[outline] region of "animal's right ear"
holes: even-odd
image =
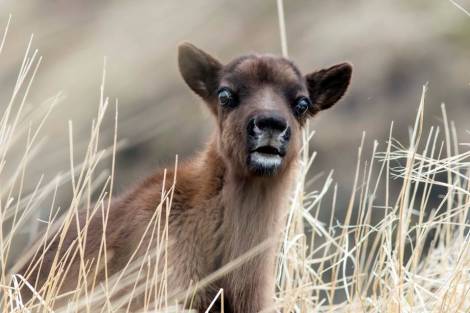
[[[183,78],[189,87],[197,94],[205,100],[209,101],[213,97],[215,97],[216,90],[218,86],[218,79],[219,73],[222,68],[222,64],[210,55],[200,49],[189,43],[184,43],[179,46],[178,57],[179,70]]]

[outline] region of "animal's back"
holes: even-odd
[[[41,266],[32,271],[28,271],[28,265],[36,263],[41,256],[35,256],[19,273],[27,277],[29,281],[36,282],[37,291],[41,289],[53,274],[51,270],[54,260],[68,255],[66,263],[71,265],[65,273],[60,274],[64,279],[64,283],[58,289],[60,294],[74,290],[79,282],[79,276],[83,276],[83,269],[80,265],[82,259],[86,261],[91,270],[86,274],[89,286],[93,280],[99,284],[106,276],[119,275],[129,262],[139,260],[144,254],[152,259],[153,264],[159,264],[159,272],[166,272],[163,267],[168,266],[169,276],[165,278],[168,284],[169,295],[174,295],[188,288],[191,283],[196,283],[216,269],[221,243],[217,235],[223,216],[222,210],[218,209],[221,204],[217,191],[219,182],[217,176],[207,172],[205,161],[196,159],[180,166],[177,174],[172,170],[159,170],[139,184],[129,192],[112,200],[108,211],[106,202],[92,213],[92,208],[82,208],[78,213],[79,228],[73,220],[63,240],[60,236],[55,236],[44,255]],[[81,240],[82,252],[77,248],[79,244],[78,236],[79,232],[84,236]],[[209,185],[197,183],[210,175]],[[196,296],[194,306],[202,305]],[[32,295],[25,289],[24,295],[28,298]],[[134,302],[141,303],[139,297],[135,297]],[[168,247],[165,251],[157,248]],[[103,256],[107,257],[106,263]]]

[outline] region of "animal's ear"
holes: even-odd
[[[327,109],[334,105],[344,94],[347,89],[350,82],[352,71],[352,65],[348,63],[340,63],[329,68],[320,70],[306,75],[306,81],[310,98],[313,104],[312,112],[313,114],[319,111]]]
[[[179,46],[178,57],[179,70],[183,78],[189,87],[197,94],[204,99],[207,100],[214,95],[218,84],[218,76],[222,66],[216,59],[200,49],[189,43],[184,43]]]

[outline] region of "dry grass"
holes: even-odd
[[[448,119],[443,105],[443,126],[425,129],[423,124],[426,87],[424,87],[415,122],[410,131],[409,144],[400,143],[393,139],[393,125],[387,143],[374,142],[372,152],[365,152],[365,135],[357,152],[357,166],[354,172],[354,186],[344,220],[318,221],[319,212],[326,207],[335,212],[338,187],[334,184],[332,172],[327,176],[320,190],[306,191],[315,154],[308,150],[308,142],[313,135],[307,128],[303,134],[304,146],[298,182],[293,192],[277,260],[277,288],[276,309],[286,312],[470,312],[470,242],[469,221],[470,189],[468,144],[459,142],[454,126]],[[61,100],[59,95],[30,110],[26,109],[25,102],[41,59],[29,45],[10,101],[4,109],[0,122],[0,236],[0,299],[2,312],[79,312],[126,312],[130,310],[129,299],[142,294],[145,300],[144,312],[181,312],[181,303],[190,303],[193,291],[235,267],[270,243],[263,243],[256,249],[200,282],[195,282],[186,290],[168,290],[166,283],[172,265],[166,263],[166,250],[169,244],[167,225],[161,222],[162,209],[171,207],[173,187],[165,191],[146,232],[153,235],[144,256],[134,257],[122,272],[101,282],[96,281],[95,268],[106,271],[106,238],[103,238],[98,260],[90,264],[83,256],[86,228],[63,256],[57,256],[53,264],[53,273],[41,291],[29,284],[25,288],[33,290],[35,297],[26,303],[18,291],[26,279],[14,272],[33,253],[42,254],[50,241],[44,239],[57,234],[60,239],[76,221],[77,211],[84,207],[88,209],[90,219],[96,212],[103,212],[103,226],[107,226],[107,214],[113,189],[114,157],[119,146],[116,136],[112,147],[101,150],[99,140],[102,122],[110,101],[104,95],[104,74],[97,117],[91,129],[88,148],[82,160],[74,160],[73,127],[69,123],[70,145],[70,170],[45,183],[41,178],[32,192],[24,192],[23,185],[28,178],[28,163],[32,161],[41,145],[40,131],[50,111]],[[68,294],[65,306],[57,308],[63,296],[58,293],[68,268],[68,260],[75,256],[80,256],[80,276],[76,290]],[[60,184],[70,184],[74,195],[63,215],[56,207],[54,199]],[[25,228],[36,241],[36,249],[26,249],[19,259],[10,254]],[[48,221],[39,221],[36,212],[48,195],[51,200]],[[97,173],[97,166],[105,157],[111,157],[112,165],[109,174]],[[279,3],[281,33],[285,32],[281,0]],[[282,35],[283,53],[287,54],[286,35]],[[399,193],[392,192],[391,183],[399,185]],[[434,199],[437,188],[441,196],[437,205]],[[24,150],[20,159],[13,153],[19,149]],[[224,301],[222,290],[214,301]],[[96,202],[91,202],[92,194],[98,194]],[[117,109],[115,119],[115,134],[117,129]],[[166,177],[174,181],[178,177]]]

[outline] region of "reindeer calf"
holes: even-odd
[[[349,84],[352,70],[351,65],[344,63],[303,76],[292,62],[284,58],[267,55],[248,55],[242,56],[225,65],[191,44],[180,45],[178,60],[181,74],[191,89],[204,100],[216,120],[216,130],[205,149],[193,159],[182,164],[178,169],[172,204],[168,217],[170,245],[167,258],[172,268],[168,281],[170,289],[186,289],[191,282],[197,282],[266,240],[279,237],[301,145],[300,138],[301,128],[307,119],[330,107],[342,97]],[[120,272],[135,249],[161,198],[164,171],[159,171],[128,193],[114,200],[110,208],[106,236],[108,254],[107,267],[108,275]],[[192,307],[203,313],[217,291],[224,288],[224,312],[251,313],[273,307],[275,245],[271,245],[229,273],[197,292]],[[97,214],[88,225],[85,254],[90,260],[96,257],[103,231],[101,214]],[[55,241],[45,253],[41,271],[36,273],[39,288],[44,282],[54,256],[60,252]],[[79,269],[75,257],[62,291],[73,289]],[[68,232],[64,242],[65,247],[76,239],[76,230]],[[82,224],[86,213],[81,213]]]

